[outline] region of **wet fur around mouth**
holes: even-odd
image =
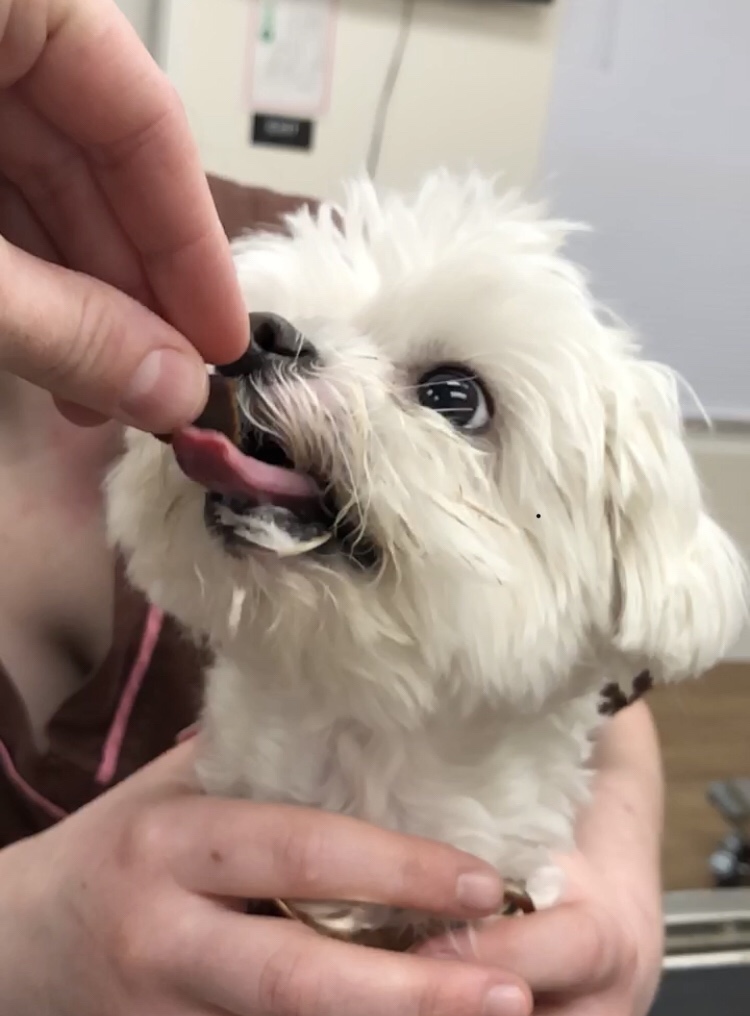
[[[343,508],[330,482],[317,478],[322,492],[321,498],[286,504],[256,504],[246,497],[208,492],[204,504],[204,518],[208,529],[219,537],[228,551],[237,557],[253,548],[253,543],[241,534],[242,518],[273,524],[296,542],[306,542],[331,531],[333,537],[309,553],[324,559],[336,555],[357,568],[368,571],[376,569],[381,564],[382,556],[375,542],[363,531],[362,522],[355,507]],[[295,468],[293,461],[279,440],[273,435],[257,427],[246,425],[242,432],[241,451],[271,465],[291,469]]]

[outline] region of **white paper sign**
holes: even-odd
[[[336,20],[336,0],[252,0],[250,19],[250,51],[248,63],[249,107],[257,112],[284,114],[292,116],[319,117],[328,111],[334,56]]]

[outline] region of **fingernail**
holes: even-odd
[[[495,985],[486,995],[482,1012],[482,1016],[527,1016],[528,1008],[523,992],[516,985]]]
[[[481,912],[490,913],[497,911],[502,903],[502,885],[500,879],[491,873],[477,872],[470,872],[460,876],[457,883],[457,899],[466,908]]]
[[[120,403],[120,412],[131,422],[144,428],[168,431],[191,422],[200,412],[207,398],[208,374],[197,360],[171,349],[163,349],[150,352],[136,370],[126,388]]]

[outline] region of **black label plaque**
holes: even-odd
[[[313,124],[311,120],[266,114],[255,114],[252,123],[252,144],[292,148],[300,150],[310,150],[313,142]]]

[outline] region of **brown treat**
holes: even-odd
[[[396,952],[407,952],[430,938],[443,933],[446,929],[446,922],[436,919],[431,926],[422,928],[419,934],[415,929],[388,927],[376,929],[364,929],[352,935],[347,935],[320,925],[292,904],[279,899],[264,901],[251,901],[246,912],[254,915],[282,917],[300,922],[325,937],[382,950]]]
[[[326,937],[383,950],[397,952],[409,951],[429,939],[445,933],[447,923],[436,918],[433,923],[419,930],[389,927],[371,930],[364,930],[351,936],[333,931],[318,924],[292,904],[281,899],[261,901],[248,901],[246,912],[253,915],[279,917],[296,920]],[[535,909],[533,902],[523,887],[507,883],[501,915],[506,917],[533,913]],[[453,930],[459,930],[460,925],[452,925]]]
[[[505,916],[515,916],[519,914],[529,914],[534,913],[536,909],[533,901],[523,886],[507,883],[505,889],[502,914]]]
[[[202,414],[194,421],[193,426],[200,429],[216,431],[223,434],[231,440],[235,445],[239,444],[241,435],[240,430],[240,419],[237,401],[237,383],[234,379],[226,378],[220,374],[212,374],[209,378],[209,394],[206,406]]]
[[[219,374],[211,374],[209,378],[209,393],[206,406],[201,414],[192,424],[195,428],[220,432],[229,438],[236,446],[240,442],[240,420],[236,396],[236,380],[226,378]],[[172,434],[156,434],[157,439],[166,444],[172,444],[173,438]]]

